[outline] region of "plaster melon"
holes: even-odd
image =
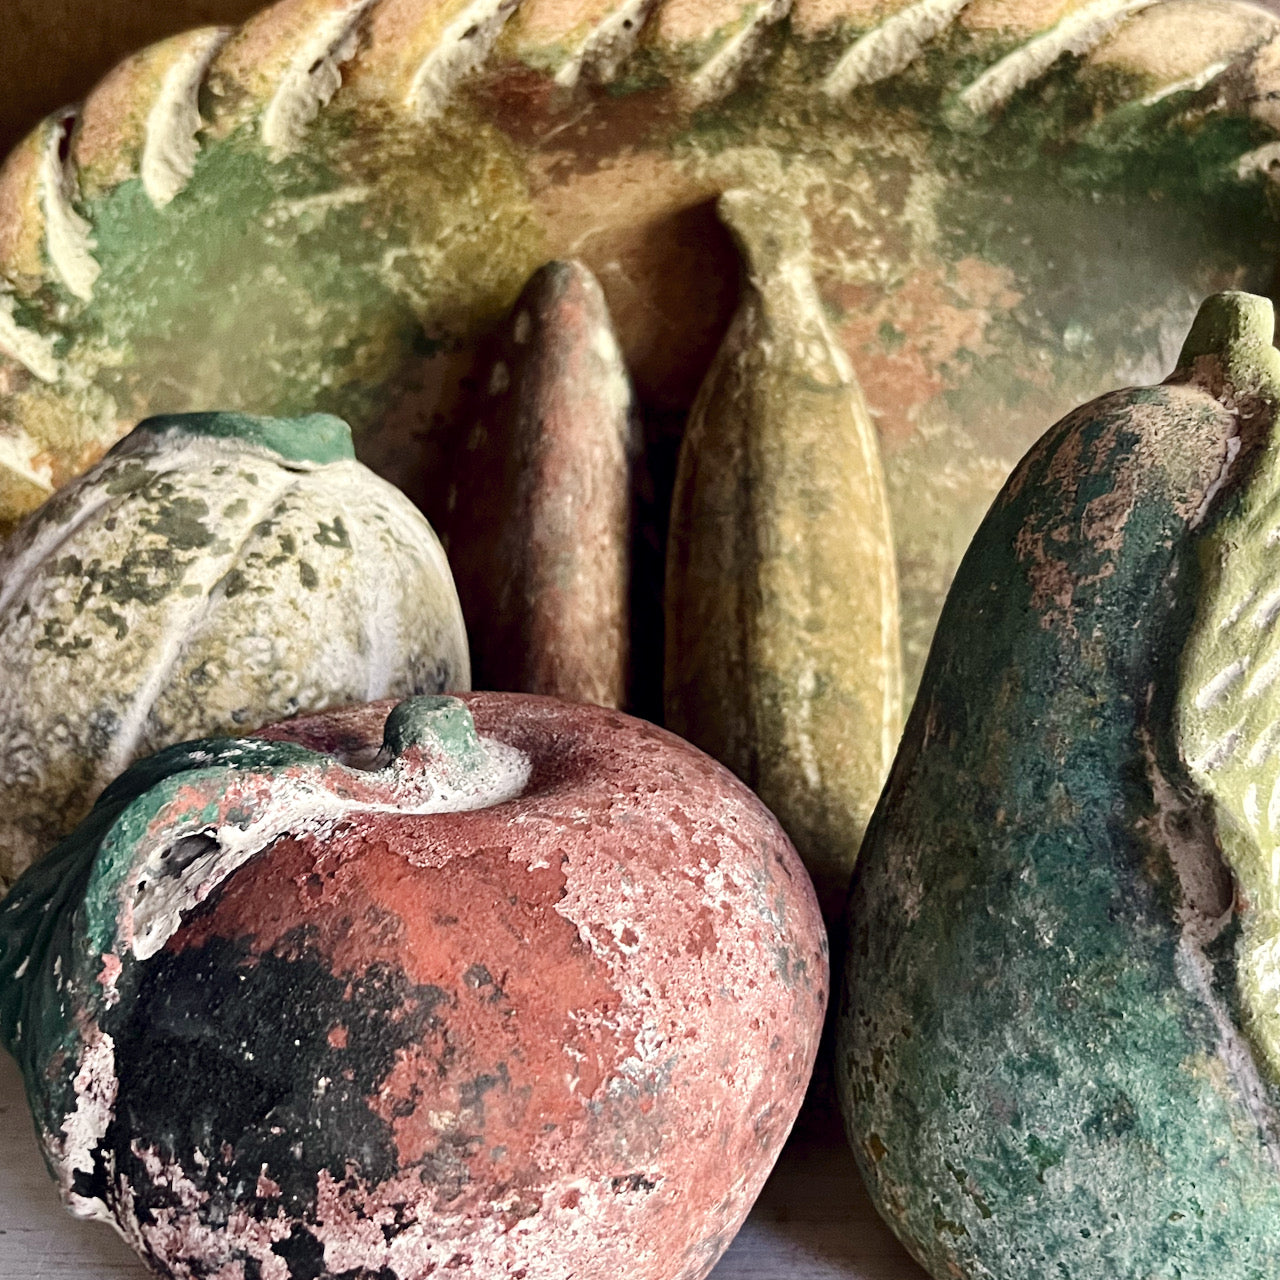
[[[354,459],[347,425],[330,416],[285,421],[214,413],[150,419],[26,520],[0,553],[0,784],[6,800],[0,818],[0,891],[78,823],[110,780],[137,758],[193,736],[252,730],[275,717],[383,696],[470,687],[467,642],[448,563],[429,525],[405,497]]]

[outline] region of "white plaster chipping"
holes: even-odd
[[[342,83],[341,66],[357,52],[360,38],[360,21],[375,0],[357,0],[352,4],[327,16],[316,25],[295,52],[262,116],[261,137],[271,160],[278,162],[294,151],[303,143],[308,126],[335,95]]]
[[[1047,72],[1062,55],[1088,53],[1130,17],[1165,0],[1094,0],[1094,2],[1068,14],[1052,28],[997,62],[961,92],[959,101],[973,113],[981,115],[1000,107],[1021,89]]]
[[[585,74],[602,83],[608,83],[616,77],[622,65],[634,50],[646,23],[658,0],[623,0],[620,4],[603,18],[587,35],[578,49],[555,74],[555,82],[563,87],[573,88]]]
[[[834,97],[841,97],[864,85],[872,84],[894,76],[910,65],[928,43],[947,27],[966,6],[970,0],[918,0],[862,36],[844,53],[823,82],[823,91]]]
[[[93,288],[102,269],[90,252],[94,246],[90,233],[90,224],[73,208],[77,187],[74,170],[62,157],[62,151],[76,117],[73,112],[67,112],[49,124],[45,152],[41,161],[38,182],[39,199],[45,222],[45,251],[54,274],[73,295],[85,302],[92,300]]]
[[[693,74],[688,83],[687,94],[692,102],[701,103],[716,101],[734,90],[755,53],[764,32],[789,14],[793,0],[762,0],[744,26],[737,32]]]
[[[20,325],[16,318],[14,300],[11,294],[0,289],[0,353],[14,360],[40,381],[51,383],[57,382],[62,373],[61,363],[55,353],[55,339],[47,335],[36,333]]]
[[[144,858],[138,858],[130,881],[132,896],[126,903],[121,935],[139,961],[156,954],[179,927],[184,914],[204,900],[231,873],[285,832],[296,836],[331,830],[338,822],[358,813],[433,814],[465,812],[500,804],[519,796],[527,785],[532,766],[528,757],[518,748],[487,737],[479,737],[484,759],[456,779],[394,761],[380,774],[396,792],[393,802],[369,802],[333,792],[318,773],[283,779],[271,791],[245,826],[228,825],[164,832]],[[206,840],[204,849],[174,872],[165,865],[171,850],[182,840]]]
[[[115,1070],[114,1041],[109,1034],[95,1028],[85,1041],[74,1082],[75,1110],[63,1118],[61,1129],[62,1138],[45,1146],[56,1153],[55,1167],[64,1201],[72,1214],[80,1218],[110,1220],[110,1215],[100,1199],[77,1194],[73,1189],[76,1172],[92,1173],[94,1169],[94,1154],[112,1119],[119,1085]]]
[[[1243,180],[1256,173],[1260,173],[1270,176],[1273,168],[1280,163],[1280,142],[1272,142],[1243,155],[1237,163],[1237,176]]]
[[[431,119],[445,112],[459,83],[480,68],[489,57],[505,24],[519,6],[520,0],[474,0],[443,31],[435,49],[423,60],[413,77],[407,98],[409,107],[420,120]]]
[[[1148,107],[1177,94],[1198,92],[1232,67],[1233,63],[1229,60],[1221,60],[1208,65],[1200,71],[1177,81],[1163,86],[1141,99],[1140,104]]]
[[[162,209],[183,190],[194,171],[199,149],[198,134],[203,125],[198,106],[199,89],[212,61],[230,35],[230,28],[203,30],[192,33],[187,46],[163,77],[159,93],[147,116],[140,170],[143,188],[154,206]]]

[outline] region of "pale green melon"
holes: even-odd
[[[458,600],[444,553],[426,521],[403,495],[353,459],[349,429],[338,419],[321,415],[291,421],[215,413],[152,419],[138,427],[99,464],[30,516],[0,554],[0,722],[0,890],[85,816],[101,789],[134,760],[180,740],[248,732],[273,719],[350,703],[469,687],[467,644]]]

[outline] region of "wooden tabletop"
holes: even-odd
[[[913,1263],[872,1210],[835,1115],[827,1107],[807,1109],[753,1213],[713,1274],[713,1280],[926,1280],[925,1273]],[[0,1280],[145,1280],[149,1275],[125,1244],[103,1225],[79,1221],[67,1215],[40,1158],[18,1071],[12,1060],[0,1052]]]

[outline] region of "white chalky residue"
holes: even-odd
[[[1224,734],[1209,744],[1199,757],[1187,760],[1188,766],[1193,772],[1210,773],[1216,770],[1229,760],[1242,736],[1243,721],[1233,726]]]
[[[162,208],[171,202],[184,188],[194,172],[199,149],[198,134],[203,124],[198,105],[199,90],[211,62],[230,36],[230,29],[210,29],[192,33],[187,47],[164,74],[158,95],[147,116],[140,170],[143,189],[155,207]]]
[[[64,1200],[73,1215],[89,1219],[110,1220],[106,1208],[98,1198],[79,1195],[73,1189],[76,1173],[93,1174],[95,1153],[112,1120],[118,1085],[115,1067],[114,1042],[110,1035],[95,1027],[85,1042],[74,1081],[75,1110],[63,1118],[61,1129],[62,1141],[57,1144],[56,1167]]]
[[[960,101],[973,113],[981,115],[1000,107],[1021,89],[1047,72],[1059,58],[1067,54],[1083,54],[1092,50],[1128,18],[1165,0],[1096,0],[1091,4],[1069,13],[1050,30],[1035,38],[988,69],[960,93]]]
[[[567,88],[574,88],[585,72],[600,83],[608,83],[616,77],[621,66],[633,51],[657,0],[622,0],[618,7],[605,16],[587,35],[577,50],[559,69],[554,78],[556,83]]]
[[[815,746],[809,730],[812,724],[813,700],[817,690],[817,677],[815,667],[810,663],[805,665],[798,676],[797,685],[798,696],[796,733],[800,765],[807,784],[812,790],[816,791],[822,786],[822,778]]]
[[[834,97],[844,96],[861,86],[876,83],[900,73],[918,56],[926,44],[943,31],[968,4],[970,0],[917,0],[917,2],[898,12],[857,40],[842,56],[823,83],[824,92]]]
[[[408,95],[408,105],[419,120],[429,120],[443,113],[449,104],[459,83],[480,68],[487,60],[506,22],[519,6],[520,0],[474,0],[445,28],[436,47],[424,60],[413,77]]]
[[[1218,629],[1220,633],[1225,631],[1237,623],[1245,610],[1253,601],[1257,594],[1255,589],[1250,589],[1231,609],[1218,625]]]
[[[1250,783],[1245,792],[1243,802],[1246,816],[1250,823],[1256,827],[1261,821],[1261,807],[1258,792],[1258,787],[1256,783]]]
[[[792,8],[792,0],[762,0],[741,30],[737,32],[693,74],[688,83],[687,95],[693,103],[706,103],[718,100],[734,90],[755,53],[764,32],[787,16]]]
[[[1247,659],[1237,659],[1210,679],[1195,696],[1195,706],[1203,711],[1219,703],[1228,691],[1243,675],[1247,667]]]
[[[1270,755],[1280,733],[1280,722],[1272,724],[1256,737],[1247,754],[1246,759],[1251,766],[1256,768],[1264,763]]]
[[[45,151],[41,159],[38,183],[40,203],[45,222],[45,249],[48,260],[56,276],[74,296],[86,302],[92,299],[94,286],[102,269],[91,253],[95,246],[90,234],[90,225],[75,209],[73,203],[76,193],[74,173],[62,159],[62,149],[74,121],[73,114],[68,113],[48,123]]]
[[[309,39],[300,45],[282,76],[278,87],[262,115],[261,135],[270,159],[279,162],[303,144],[308,126],[339,89],[342,82],[341,66],[356,53],[359,43],[359,22],[375,0],[357,0],[352,4],[327,16],[315,25]]]
[[[34,332],[20,325],[16,319],[15,302],[11,294],[0,288],[0,353],[14,360],[40,381],[55,384],[63,374],[62,365],[55,352],[55,337]]]
[[[1198,92],[1227,70],[1234,64],[1229,60],[1221,60],[1208,65],[1200,71],[1177,81],[1161,87],[1140,100],[1141,106],[1150,107],[1176,94]]]
[[[337,795],[317,776],[289,778],[276,787],[245,826],[227,825],[183,831],[167,830],[145,858],[138,858],[130,882],[134,887],[132,902],[126,904],[120,934],[139,961],[156,954],[181,925],[183,915],[201,902],[235,870],[285,832],[297,836],[327,832],[352,815],[381,813],[418,815],[466,812],[503,803],[522,794],[531,773],[531,760],[516,747],[482,736],[483,764],[467,770],[461,785],[424,771],[414,773],[394,761],[384,773],[396,794],[390,802],[370,802]],[[165,871],[165,856],[177,841],[201,835],[210,839],[210,848],[175,874]],[[136,887],[145,882],[145,895]]]
[[[1244,154],[1237,163],[1237,175],[1242,181],[1257,173],[1270,174],[1273,167],[1280,163],[1280,142],[1271,142]]]
[[[1254,627],[1259,630],[1270,630],[1280,612],[1280,589],[1276,589],[1267,595],[1260,603],[1253,616],[1252,621]]]

